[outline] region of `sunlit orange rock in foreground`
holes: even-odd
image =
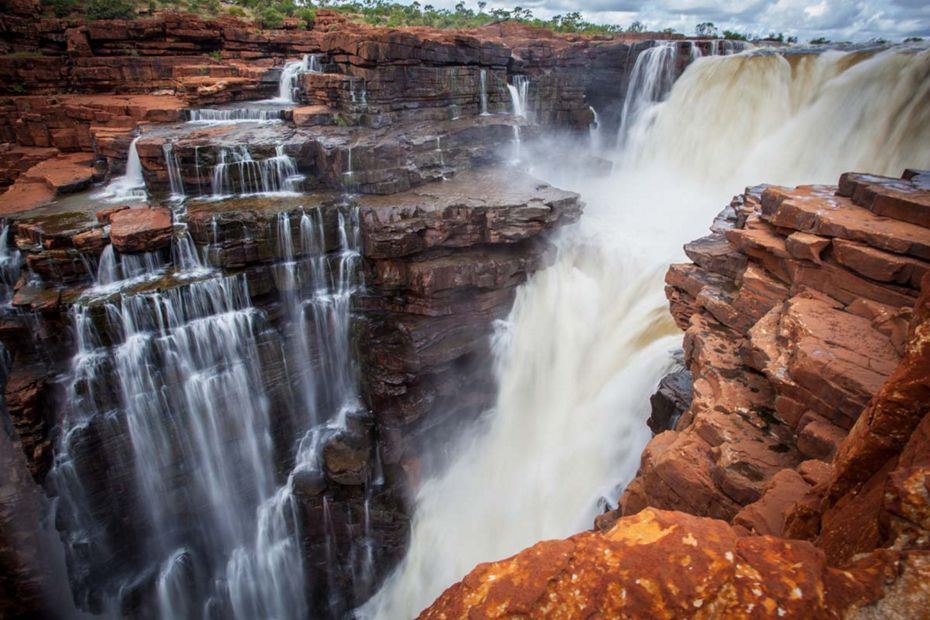
[[[506,560],[479,565],[460,582],[447,589],[437,601],[420,615],[420,619],[497,618],[850,618],[909,617],[926,617],[926,609],[919,606],[930,579],[930,557],[926,554],[881,550],[865,555],[844,570],[827,567],[823,553],[810,543],[767,536],[741,536],[724,521],[649,508],[633,516],[622,518],[607,532],[585,532],[567,539],[541,542]]]

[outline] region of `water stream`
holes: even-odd
[[[193,279],[168,289],[134,291],[128,278],[165,269],[158,255],[120,256],[104,252],[98,271],[98,283],[120,285],[107,290],[91,289],[74,307],[72,315],[79,346],[69,373],[62,436],[50,477],[58,491],[58,514],[73,579],[86,599],[79,604],[116,617],[154,579],[156,616],[164,619],[206,617],[299,619],[307,616],[302,550],[290,484],[295,473],[318,466],[321,438],[344,425],[345,413],[358,407],[356,381],[349,349],[350,299],[358,287],[358,219],[354,209],[335,213],[337,239],[327,240],[320,208],[283,213],[278,218],[276,277],[285,313],[279,332],[252,303],[244,275],[225,276],[202,268],[185,233],[175,240],[174,265]],[[274,427],[284,423],[297,431],[293,472],[281,483],[275,471],[292,447],[273,445]],[[283,410],[263,377],[275,363],[284,363],[283,372],[297,405]],[[113,516],[138,515],[132,522],[114,529]],[[85,456],[88,442],[102,441],[90,463]],[[116,469],[102,476],[97,463]]]
[[[715,213],[745,186],[765,181],[785,183],[834,183],[843,170],[864,170],[898,176],[905,166],[930,166],[930,50],[858,54],[837,52],[792,58],[770,52],[701,58],[694,62],[668,92],[666,58],[670,51],[660,46],[641,58],[628,97],[628,139],[612,175],[603,179],[575,176],[546,155],[566,144],[546,144],[534,164],[536,173],[560,186],[581,191],[588,206],[580,224],[561,236],[557,264],[535,275],[521,290],[508,320],[500,328],[495,347],[500,391],[495,409],[485,415],[483,426],[459,441],[452,464],[426,480],[418,493],[409,554],[375,597],[361,611],[362,616],[386,619],[412,617],[478,563],[503,558],[542,539],[560,538],[590,527],[596,513],[615,501],[635,470],[647,438],[648,397],[681,341],[668,316],[662,278],[669,262],[683,259],[681,244],[704,234]]]

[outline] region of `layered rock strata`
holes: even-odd
[[[102,343],[118,343],[123,335],[110,316],[129,300],[186,299],[198,282],[219,276],[243,283],[251,305],[260,313],[255,336],[277,469],[283,482],[294,463],[293,365],[300,360],[286,360],[281,336],[289,332],[287,261],[304,260],[307,217],[317,220],[327,263],[341,260],[348,217],[357,220],[365,286],[353,299],[352,351],[356,351],[364,409],[348,414],[344,430],[322,432],[318,466],[296,474],[290,487],[300,508],[299,528],[309,602],[317,614],[338,616],[365,599],[405,551],[411,497],[418,482],[423,433],[456,422],[438,415],[464,385],[472,389],[473,402],[455,401],[454,418],[477,414],[494,392],[488,367],[471,363],[486,353],[492,321],[507,314],[515,287],[543,264],[548,231],[576,220],[582,207],[577,195],[555,189],[514,171],[460,171],[454,178],[388,197],[326,192],[276,197],[188,200],[184,215],[159,206],[97,208],[94,202],[52,205],[15,215],[8,220],[10,241],[23,260],[23,272],[12,292],[13,313],[6,313],[0,336],[13,361],[4,397],[23,461],[36,482],[46,481],[68,398],[61,384],[86,316]],[[118,454],[131,453],[129,433],[123,424],[110,424],[108,416],[92,416],[68,436],[69,458],[111,549],[129,550],[120,556],[97,557],[86,574],[74,575],[75,590],[84,608],[98,609],[97,589],[110,575],[133,570],[143,559],[134,541],[146,538],[146,521],[123,522],[120,516],[137,512],[140,490],[131,468],[112,468]],[[123,406],[102,377],[92,389],[95,410],[119,412]],[[151,603],[153,583],[144,582],[124,602],[126,612]],[[371,548],[370,574],[358,574],[359,540]],[[108,251],[114,254],[118,289],[109,290],[104,267]],[[163,490],[169,499],[186,492],[181,476]],[[205,262],[191,271],[187,246]],[[309,364],[324,364],[326,351],[313,351]],[[67,511],[58,524],[67,532],[73,526]],[[24,481],[23,492],[37,492]]]
[[[445,421],[461,423],[488,407],[494,392],[488,358],[493,321],[507,315],[517,286],[545,263],[547,245],[541,236],[547,230],[574,222],[582,212],[577,194],[558,190],[523,174],[506,174],[506,182],[499,174],[459,175],[449,181],[392,197],[364,197],[360,202],[367,289],[363,302],[367,316],[360,339],[368,344],[362,358],[362,384],[382,428],[382,446],[385,462],[412,465],[419,458],[423,433]]]
[[[671,312],[685,332],[685,362],[691,374],[692,399],[670,431],[661,431],[669,413],[688,401],[681,370],[663,381],[654,402],[655,436],[643,453],[640,470],[622,497],[621,508],[597,518],[597,530],[560,541],[544,541],[507,560],[480,565],[421,614],[423,618],[521,615],[569,618],[591,613],[620,617],[922,617],[930,600],[930,504],[927,493],[930,416],[930,278],[926,251],[930,194],[926,173],[906,171],[902,180],[849,173],[836,186],[756,187],[735,198],[714,224],[711,235],[685,246],[692,263],[670,266],[666,279]]]
[[[922,176],[907,172],[905,180],[845,174],[838,186],[758,187],[736,198],[715,224],[712,234],[685,246],[692,263],[671,266],[665,279],[672,314],[685,333],[686,362],[693,377],[693,400],[674,430],[657,435],[644,451],[641,469],[623,497],[624,514],[633,514],[647,505],[737,521],[762,534],[782,534],[756,522],[756,511],[740,512],[766,497],[815,485],[821,476],[808,461],[829,462],[867,404],[900,363],[921,281],[929,266],[926,249],[930,231],[919,219],[930,195]],[[785,469],[799,473],[776,476]]]

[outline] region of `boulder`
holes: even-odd
[[[110,240],[116,250],[123,253],[144,252],[157,250],[170,244],[173,232],[172,218],[170,209],[160,207],[147,207],[121,210],[110,215]]]
[[[512,557],[480,565],[446,591],[418,617],[424,620],[448,618],[559,617],[659,618],[864,617],[876,607],[915,617],[924,611],[926,592],[920,582],[930,571],[926,558],[891,552],[874,554],[853,564],[844,571],[827,566],[823,553],[810,543],[763,536],[740,536],[725,522],[648,508],[637,515],[622,518],[607,532],[585,532],[563,540],[543,541]]]

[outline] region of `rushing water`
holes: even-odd
[[[240,145],[236,147],[219,149],[217,161],[213,168],[211,187],[213,197],[218,198],[231,195],[249,195],[296,191],[303,178],[298,171],[295,159],[285,153],[282,146],[277,146],[274,156],[256,160],[252,156],[247,145]]]
[[[89,294],[74,306],[73,319],[78,345],[67,384],[67,409],[50,479],[59,492],[58,511],[72,575],[83,604],[118,617],[150,579],[154,581],[154,616],[164,619],[206,617],[299,619],[307,616],[302,549],[295,529],[296,515],[290,487],[295,472],[317,467],[324,429],[339,429],[346,412],[357,406],[356,381],[349,353],[350,298],[358,287],[358,218],[354,209],[335,212],[337,239],[327,241],[319,208],[282,214],[278,217],[276,274],[285,314],[279,333],[261,311],[252,306],[245,276],[210,273],[200,266],[185,234],[174,241],[173,265],[196,279],[167,289],[134,291],[129,280],[135,273],[126,256],[103,255],[97,281],[120,285],[102,296]],[[285,423],[264,380],[271,348],[280,354],[288,384],[295,392]],[[287,423],[298,432],[294,472],[280,485],[275,470],[292,448],[273,445],[274,425]],[[100,441],[92,463],[86,458],[88,442]],[[132,522],[114,528],[118,514],[135,515]],[[105,476],[97,469],[97,462],[112,468]],[[161,263],[139,267],[157,271]],[[143,255],[137,261],[157,260]]]
[[[529,80],[527,76],[521,75],[514,75],[512,84],[506,84],[511,98],[512,115],[527,119],[528,109],[528,98]]]
[[[10,226],[5,220],[0,231],[0,308],[8,308],[11,304],[14,286],[19,278],[22,261],[20,251],[10,244]]]
[[[621,147],[626,146],[630,133],[635,128],[641,130],[649,126],[648,119],[642,116],[657,111],[656,103],[663,101],[670,92],[683,67],[703,56],[701,49],[695,42],[660,41],[637,56],[631,74],[622,110],[618,140]],[[747,44],[740,42],[716,40],[708,43],[711,56],[731,54],[744,48]]]
[[[660,94],[667,75],[663,48],[646,57],[630,89],[647,88],[650,104],[628,113],[630,136],[613,173],[607,179],[572,178],[543,156],[534,168],[556,184],[581,190],[588,207],[580,224],[560,239],[558,261],[523,287],[495,343],[500,391],[495,410],[487,413],[484,426],[460,441],[452,464],[426,481],[418,493],[409,554],[375,598],[360,611],[364,616],[388,619],[412,617],[477,563],[505,557],[541,539],[563,537],[590,526],[594,516],[632,476],[649,433],[645,426],[649,394],[669,362],[669,352],[681,343],[669,319],[661,280],[669,262],[682,258],[680,244],[704,234],[715,213],[744,186],[765,181],[788,183],[835,182],[842,170],[862,170],[898,176],[905,166],[930,167],[930,51],[897,49],[882,53],[841,52],[788,56],[766,52],[697,59],[667,93]]]
[[[126,168],[124,175],[115,178],[98,194],[102,198],[114,202],[144,200],[147,196],[140,157],[137,148],[137,143],[141,136],[136,136],[131,142],[129,147]]]
[[[322,71],[319,56],[315,54],[304,55],[301,60],[287,62],[282,69],[279,83],[278,96],[270,100],[271,102],[291,104],[296,102],[295,96],[297,89],[297,81],[300,74],[310,72],[318,73]]]
[[[190,117],[188,122],[200,124],[233,124],[245,122],[277,122],[281,120],[283,113],[281,109],[255,107],[257,108],[194,109],[190,110]]]
[[[479,76],[479,87],[480,115],[485,116],[489,115],[488,106],[487,79],[487,73],[486,69],[480,69]]]

